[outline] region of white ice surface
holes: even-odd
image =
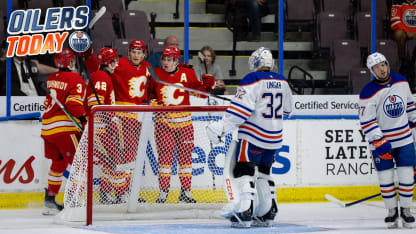
[[[69,224],[63,225],[56,222],[53,217],[41,216],[41,210],[0,210],[0,233],[8,233],[19,234],[23,233],[44,234],[54,233],[61,234],[71,234],[75,233],[86,234],[113,233],[179,233],[183,234],[190,233],[213,233],[217,234],[228,233],[301,233],[324,234],[367,234],[416,233],[416,227],[412,229],[401,228],[392,230],[387,229],[384,223],[384,218],[387,213],[381,202],[366,202],[346,208],[342,208],[332,203],[313,203],[279,204],[279,213],[272,228],[231,229],[227,220],[221,219],[201,220],[189,219],[185,220],[113,221],[95,221],[92,228],[97,230],[86,230],[81,223]],[[303,228],[320,228],[312,232],[304,232]],[[414,205],[411,212],[416,216],[416,211]]]

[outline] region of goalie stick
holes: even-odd
[[[171,83],[160,80],[159,77],[158,77],[150,66],[147,66],[147,68],[150,74],[157,83],[159,83],[171,86],[184,90],[191,92],[197,93],[203,95],[220,99],[227,101],[231,101],[231,99],[224,97],[220,96],[194,89]]]
[[[325,194],[325,198],[330,201],[340,206],[345,208],[362,202],[366,201],[379,196],[381,195],[381,193],[377,193],[379,194],[376,194],[369,196],[365,198],[359,199],[359,200],[347,203],[343,202],[329,194]]]

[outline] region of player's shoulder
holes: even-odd
[[[147,66],[152,67],[152,66],[148,61],[144,60],[142,62],[141,60],[140,66],[142,66],[149,67]]]
[[[284,76],[274,72],[252,72],[250,73],[249,73],[243,78],[239,84],[241,86],[254,84],[260,82],[258,81],[263,81],[276,80],[288,82]]]
[[[406,82],[408,82],[406,78],[400,74],[396,73],[391,73],[390,76],[392,80],[391,83],[394,84],[404,82],[408,83]]]

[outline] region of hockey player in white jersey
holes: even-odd
[[[249,59],[250,70],[255,71],[248,74],[242,79],[237,88],[237,92],[225,114],[223,120],[207,125],[207,134],[210,140],[216,145],[219,141],[219,137],[238,128],[238,143],[235,153],[236,159],[235,166],[232,170],[234,184],[238,186],[239,201],[232,209],[233,214],[230,218],[233,227],[267,226],[271,226],[278,211],[276,200],[276,188],[273,179],[270,175],[271,167],[274,161],[277,149],[281,148],[283,128],[282,124],[283,116],[289,114],[292,110],[292,95],[286,79],[282,75],[272,72],[274,61],[270,50],[262,47],[252,53]],[[254,172],[257,166],[257,174]]]
[[[409,123],[413,124],[416,123],[416,109],[415,102],[410,90],[407,80],[399,74],[391,73],[388,62],[382,54],[376,52],[368,56],[367,61],[367,66],[373,74],[375,78],[361,90],[359,103],[360,107],[359,114],[361,127],[368,141],[377,173],[381,192],[385,206],[388,210],[388,216],[384,219],[389,228],[397,228],[399,216],[401,217],[404,227],[410,227],[415,220],[410,211],[412,203],[414,181],[413,174],[413,168],[416,164],[415,148]],[[400,203],[400,214],[394,179],[394,169],[395,165],[399,184],[398,185]]]

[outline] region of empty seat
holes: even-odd
[[[163,39],[151,39],[148,46],[149,50],[149,54],[156,52],[159,52],[164,50],[165,46],[165,40]]]
[[[390,15],[390,14],[386,0],[377,0],[376,3],[376,16],[377,18],[381,17],[382,18],[386,18],[386,16]],[[359,0],[359,7],[360,11],[371,11],[372,9],[371,5],[372,1],[373,0]]]
[[[371,81],[371,71],[366,68],[354,68],[349,71],[349,76],[348,80],[351,94],[359,94],[365,85]]]
[[[315,0],[298,0],[296,1],[286,0],[287,16],[287,20],[290,21],[312,21],[315,19],[316,11]],[[301,6],[303,7],[298,7]]]
[[[47,8],[54,7],[54,5],[53,0],[29,0],[28,2],[27,0],[28,8],[29,9],[31,9],[40,8],[43,16],[46,15]]]
[[[376,45],[376,51],[381,53],[385,56],[388,61],[390,66],[391,72],[395,73],[399,72],[400,62],[398,55],[398,51],[397,44],[394,40],[377,40]]]
[[[116,50],[119,57],[128,57],[128,48],[129,44],[132,39],[115,39],[112,44],[112,48]]]
[[[73,6],[86,5],[86,0],[61,0],[62,4],[62,6]],[[57,2],[59,2],[58,0]]]
[[[351,0],[322,0],[322,7],[323,11],[332,12],[342,12],[346,14],[350,14],[352,11],[352,7]],[[298,5],[301,6],[303,5]]]
[[[0,39],[1,37],[0,41],[0,45],[2,42],[6,37],[6,30],[4,26],[3,17],[0,16]]]
[[[321,48],[329,48],[334,40],[341,39],[350,39],[350,34],[347,27],[347,21],[348,17],[345,13],[337,12],[322,12],[317,15],[317,32],[318,46]]]
[[[108,11],[113,15],[119,15],[124,11],[123,4],[121,0],[100,0],[99,3],[99,8],[103,7],[101,6],[106,6],[107,11]]]
[[[121,19],[124,36],[124,38],[133,38],[138,40],[142,40],[147,44],[150,40],[150,31],[149,24],[147,18],[147,17],[144,11],[134,10],[126,10],[128,11],[123,11],[121,14]]]
[[[111,47],[112,43],[113,40],[117,38],[117,36],[113,27],[112,19],[108,18],[103,18],[96,22],[96,23],[92,29],[91,32],[91,38],[93,42],[93,48],[96,49],[104,46],[109,47]],[[97,51],[99,50],[94,50]]]
[[[360,47],[358,41],[352,40],[335,40],[332,45],[331,52],[333,58],[332,63],[332,72],[333,76],[338,77],[342,76],[347,77],[351,69],[360,67],[361,60],[360,59],[361,54],[360,51]]]
[[[369,12],[358,12],[356,13],[354,23],[355,21],[355,37],[359,42],[361,47],[363,47],[368,48],[371,44],[371,27],[372,29],[371,13]],[[376,31],[377,39],[381,39],[384,38],[385,32],[384,33],[383,23],[383,19],[379,17],[376,21]]]

